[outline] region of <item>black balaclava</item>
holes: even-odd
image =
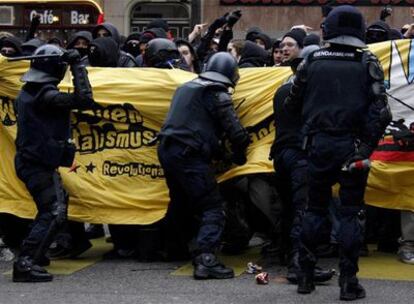
[[[117,67],[119,58],[119,50],[118,46],[114,40],[110,37],[101,37],[93,40],[89,46],[89,51],[88,58],[91,66],[100,67]]]
[[[126,52],[130,54],[134,57],[136,57],[141,54],[140,49],[140,41],[142,34],[138,32],[134,32],[136,33],[131,33],[127,38],[124,44],[123,49]],[[138,42],[133,42],[133,41],[137,41]]]

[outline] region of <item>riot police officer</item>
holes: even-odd
[[[160,143],[158,150],[159,159],[164,171],[171,198],[170,206],[177,204],[186,204],[186,208],[199,215],[200,221],[193,261],[195,279],[207,279],[211,278],[222,279],[234,277],[234,271],[219,262],[215,254],[219,246],[224,224],[224,208],[223,203],[214,174],[210,166],[213,159],[222,151],[220,142],[225,134],[231,145],[233,163],[241,165],[246,162],[245,152],[250,140],[247,132],[241,125],[233,107],[231,96],[228,92],[230,87],[235,87],[239,78],[237,63],[231,54],[220,52],[213,55],[207,63],[205,69],[198,78],[186,83],[177,89],[173,98],[169,112],[159,135]]]
[[[36,205],[38,211],[31,230],[22,243],[19,256],[13,267],[13,282],[43,282],[50,281],[54,278],[41,266],[50,263],[45,257],[45,253],[59,227],[65,222],[67,211],[68,194],[63,188],[61,179],[57,170],[59,166],[70,167],[73,162],[76,148],[70,138],[70,113],[72,109],[89,109],[95,106],[92,96],[92,91],[85,67],[80,64],[80,54],[75,50],[64,53],[59,47],[52,45],[43,45],[36,50],[34,56],[42,56],[32,60],[29,71],[21,78],[25,83],[16,100],[17,118],[17,129],[15,167],[17,176],[24,182]],[[69,62],[75,88],[74,93],[60,93],[57,86],[64,76]]]
[[[340,6],[331,11],[324,22],[323,37],[329,46],[310,54],[307,59],[300,64],[292,88],[285,102],[286,109],[292,113],[302,112],[305,138],[304,143],[308,153],[309,203],[302,222],[303,226],[301,236],[302,244],[299,260],[301,270],[298,276],[298,293],[311,293],[314,289],[315,246],[318,240],[318,235],[328,209],[328,203],[332,195],[331,190],[332,185],[338,182],[340,186],[339,194],[342,206],[339,211],[340,222],[339,243],[341,253],[339,266],[340,270],[339,284],[341,300],[353,300],[365,297],[365,290],[359,283],[357,278],[359,249],[362,241],[362,227],[361,222],[364,193],[367,181],[368,170],[361,166],[359,170],[350,170],[357,164],[367,164],[370,157],[391,118],[384,87],[384,74],[376,56],[365,50],[365,22],[363,16],[354,6]]]
[[[288,95],[293,84],[293,79],[291,78],[277,90],[274,97],[273,104],[275,123],[277,127],[275,131],[275,139],[270,152],[270,159],[274,159],[274,166],[276,174],[276,188],[281,198],[283,205],[283,227],[285,231],[284,235],[289,233],[290,239],[282,243],[289,244],[289,261],[287,278],[290,283],[297,283],[297,273],[300,269],[299,262],[300,237],[302,216],[307,204],[307,159],[306,154],[302,149],[302,136],[301,132],[302,124],[301,113],[294,113],[295,116],[287,114],[283,105],[283,102]],[[305,47],[301,52],[299,56],[289,63],[294,74],[301,61],[305,59],[309,53],[320,48],[314,45]],[[333,270],[324,270],[315,266],[314,275],[315,282],[322,282],[330,280],[334,274]]]

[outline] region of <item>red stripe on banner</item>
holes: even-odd
[[[375,161],[382,161],[387,162],[387,161],[391,162],[392,161],[402,162],[409,161],[407,162],[413,161],[414,163],[414,152],[388,151],[375,151],[372,155],[370,159]]]

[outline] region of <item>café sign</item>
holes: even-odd
[[[86,9],[67,9],[63,10],[58,8],[36,9],[35,8],[31,9],[25,9],[24,16],[25,24],[29,25],[35,15],[40,15],[40,24],[43,25],[67,26],[88,25],[94,22],[90,10]]]

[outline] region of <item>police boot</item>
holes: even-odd
[[[299,253],[294,253],[289,266],[288,267],[287,279],[290,283],[295,284],[297,284],[297,275],[300,270],[299,259]],[[314,270],[313,278],[314,282],[319,283],[325,282],[331,279],[335,273],[335,270],[331,269],[327,269],[325,270],[321,268],[316,266]]]
[[[45,269],[40,266],[33,264],[33,260],[28,256],[24,256],[19,258],[13,265],[13,282],[48,282],[53,280],[53,276],[46,271]]]
[[[219,262],[217,258],[214,254],[210,253],[204,253],[199,255],[195,258],[193,262],[194,266],[194,271],[193,275],[195,279],[226,279],[234,277],[234,273],[233,269],[227,267]]]
[[[360,285],[356,276],[344,277],[339,277],[340,295],[340,300],[348,301],[352,301],[358,299],[365,298],[366,294],[365,289]]]
[[[313,273],[314,272],[313,270],[309,271],[302,271],[302,270],[298,272],[297,279],[298,288],[297,289],[297,293],[302,294],[308,294],[314,291],[315,289]]]

